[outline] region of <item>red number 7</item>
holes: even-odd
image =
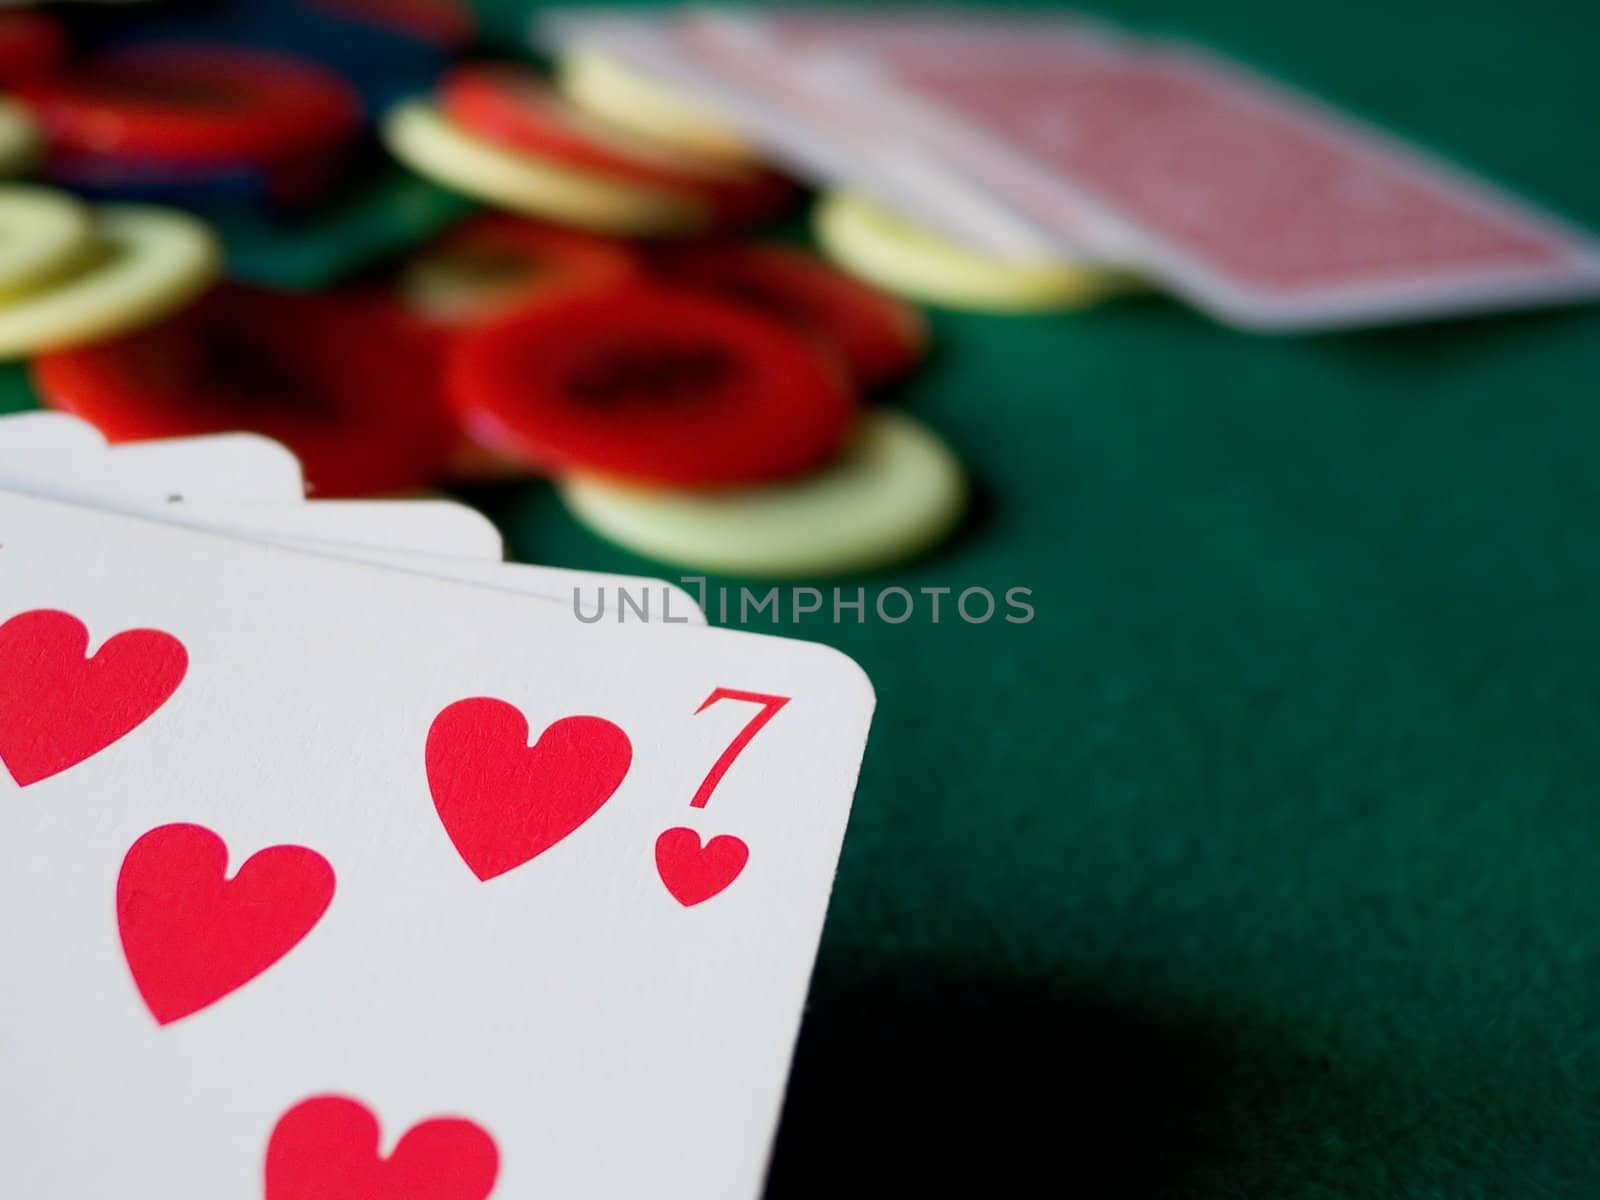
[[[704,808],[728,769],[761,729],[788,703],[790,698],[719,687],[696,709],[696,715],[722,699],[754,703],[762,706],[730,743],[714,764],[691,800],[691,807]]]

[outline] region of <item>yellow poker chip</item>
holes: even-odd
[[[975,252],[886,211],[865,197],[849,193],[830,193],[819,202],[814,213],[814,232],[821,247],[839,266],[887,290],[912,299],[946,307],[989,312],[1038,312],[1086,306],[1133,286],[1127,274],[1102,267],[1061,263],[1008,261]]]
[[[609,55],[579,50],[558,65],[557,84],[565,96],[576,105],[633,134],[689,153],[747,164],[760,163],[763,157],[745,138],[714,111],[669,86],[639,74]]]
[[[95,211],[95,234],[101,248],[89,266],[0,304],[0,360],[104,339],[153,323],[179,309],[204,291],[220,273],[221,255],[219,242],[208,226],[185,213],[156,207],[109,205]]]
[[[0,178],[23,174],[35,164],[42,146],[42,137],[36,124],[26,109],[7,97],[0,95]]]
[[[97,248],[97,240],[90,208],[69,194],[41,186],[21,184],[0,185],[0,302],[21,292],[35,288],[84,264]]]
[[[811,476],[779,485],[708,492],[663,491],[623,484],[592,476],[567,476],[558,485],[565,505],[591,530],[630,551],[682,566],[746,576],[791,577],[831,574],[886,566],[921,553],[944,538],[964,514],[967,492],[963,471],[952,453],[930,430],[906,415],[878,409],[863,415],[851,441],[833,463]]]
[[[427,102],[409,101],[392,110],[383,121],[382,136],[392,154],[414,170],[440,184],[504,210],[609,233],[639,236],[697,233],[711,226],[714,216],[711,205],[686,195],[635,183],[622,183],[528,153],[501,147],[466,132]]]

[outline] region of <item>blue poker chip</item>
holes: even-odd
[[[84,43],[99,49],[118,49],[156,43],[231,44],[292,55],[319,64],[339,74],[360,93],[369,114],[380,112],[404,97],[430,90],[451,61],[450,51],[417,35],[406,26],[382,24],[345,10],[349,0],[328,0],[324,5],[307,0],[266,4],[226,3],[200,8],[182,7],[169,11],[98,22],[84,33]]]
[[[165,203],[187,208],[205,208],[228,204],[265,205],[269,200],[269,182],[264,171],[244,166],[208,167],[101,158],[74,161],[57,158],[47,161],[42,174],[51,183],[97,201]]]
[[[331,15],[340,16],[424,42],[445,53],[458,53],[466,51],[476,39],[478,30],[476,14],[466,0],[298,0],[301,4]]]

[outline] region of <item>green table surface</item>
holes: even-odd
[[[1055,1196],[1288,1200],[1600,1197],[1600,310],[1592,308],[1319,338],[1267,339],[1230,332],[1175,303],[1153,297],[1046,319],[935,315],[936,359],[898,401],[945,433],[972,471],[981,500],[958,540],[921,564],[847,582],[849,587],[1032,587],[1037,616],[1029,625],[811,620],[777,630],[833,642],[866,666],[880,699],[775,1156],[771,1196]],[[1580,0],[1303,0],[1127,0],[1100,10],[1137,28],[1195,36],[1374,118],[1600,229],[1600,10]],[[618,571],[660,571],[587,535],[540,483],[472,492],[526,560]],[[485,4],[491,33],[515,39],[525,5]],[[21,372],[0,373],[0,408],[26,403]]]

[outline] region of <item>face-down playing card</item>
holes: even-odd
[[[994,193],[1074,246],[1085,237],[1110,258],[1134,265],[1224,321],[1259,330],[1312,330],[1578,299],[1600,294],[1600,244],[1587,234],[1389,135],[1226,61],[1182,44],[1087,38],[1067,44],[1019,44],[1004,57],[868,45],[817,56],[799,68],[824,86],[843,87],[908,139],[983,181]]]
[[[995,34],[994,23],[901,14],[875,17],[838,10],[782,14],[686,10],[675,18],[593,9],[559,9],[542,11],[535,20],[534,38],[558,50],[602,54],[706,104],[796,173],[812,182],[857,190],[980,251],[1002,257],[1032,259],[1059,250],[1059,238],[1048,238],[1031,219],[995,202],[976,179],[927,154],[871,106],[860,105],[849,92],[796,68],[808,57],[840,44],[859,51],[910,41],[917,49],[946,48],[953,42],[969,54],[976,39],[989,46]],[[1006,43],[1041,36],[1039,24],[1008,33]]]
[[[0,1152],[16,1194],[52,1200],[92,1196],[482,1200],[486,1196],[753,1197],[758,1190],[872,708],[871,688],[854,664],[821,646],[726,631],[530,622],[524,598],[7,494],[0,499],[0,889],[0,954],[10,966],[0,997]]]
[[[1587,298],[1600,294],[1600,246],[1592,236],[1370,125],[1194,46],[1128,34],[1072,15],[936,12],[869,13],[826,9],[694,13],[661,19],[559,10],[542,14],[537,29],[553,43],[594,47],[714,100],[774,147],[818,145],[869,148],[852,163],[822,164],[824,177],[843,177],[881,202],[995,255],[1028,249],[1039,236],[1059,254],[1122,264],[1165,285],[1222,320],[1258,331],[1314,330]]]

